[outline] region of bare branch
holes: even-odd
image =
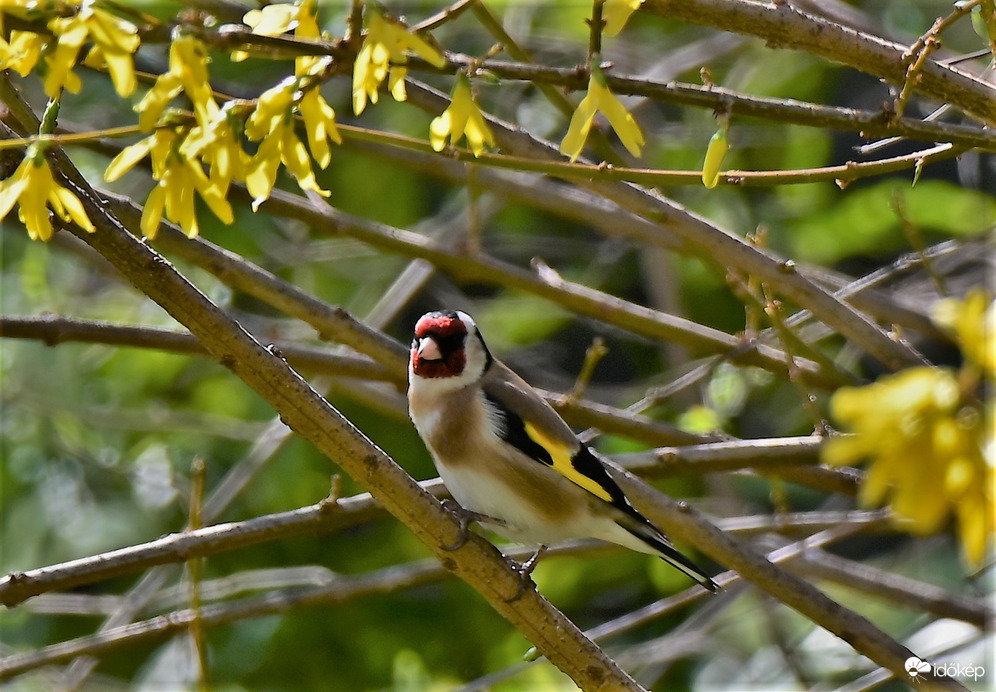
[[[993,612],[989,604],[951,594],[939,587],[900,575],[891,573],[819,550],[814,550],[806,553],[803,559],[793,564],[797,570],[808,576],[830,580],[892,602],[904,607],[923,611],[941,618],[951,618],[965,621],[984,629],[992,625]]]
[[[37,316],[0,316],[0,338],[37,339],[50,346],[71,342],[97,343],[111,345],[149,348],[181,354],[209,355],[207,351],[191,333],[155,327],[128,325],[53,315]],[[384,367],[366,358],[339,354],[326,349],[306,346],[291,342],[277,342],[270,345],[296,369],[310,370],[342,377],[359,378],[370,381],[389,381],[399,390],[404,391],[406,383]]]
[[[907,69],[906,46],[844,26],[804,12],[785,2],[766,3],[749,0],[730,2],[723,0],[647,0],[642,8],[649,12],[742,34],[750,34],[764,39],[768,46],[796,49],[849,65],[869,74],[878,76],[896,85],[905,83]],[[917,89],[925,95],[943,102],[948,102],[990,124],[996,122],[996,99],[991,85],[953,66],[927,59],[922,67]]]
[[[60,151],[52,151],[55,167],[82,200],[84,209],[98,231],[90,234],[76,228],[69,229],[113,264],[124,276],[192,332],[210,353],[271,404],[287,424],[374,493],[377,498],[443,560],[445,565],[478,590],[500,614],[507,618],[584,689],[639,689],[638,685],[534,589],[521,594],[521,576],[487,540],[472,536],[459,550],[448,552],[443,549],[460,529],[459,524],[434,498],[422,491],[406,472],[371,442],[278,357],[266,349],[178,273],[160,254],[130,234],[65,156]],[[4,101],[21,100],[5,76],[0,77],[0,94]],[[22,122],[25,132],[37,131],[38,122]]]

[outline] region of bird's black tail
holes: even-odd
[[[716,592],[721,589],[705,572],[679,551],[645,518],[640,515],[638,521],[617,521],[618,524],[628,532],[648,545],[664,560],[696,581],[702,586],[711,592]],[[634,519],[638,517],[626,517]]]

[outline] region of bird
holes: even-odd
[[[416,322],[410,351],[408,401],[410,418],[426,446],[449,493],[466,514],[460,519],[464,537],[470,520],[510,540],[540,545],[535,555],[522,565],[525,578],[548,545],[574,538],[598,538],[640,552],[658,556],[712,592],[719,588],[709,575],[676,549],[659,529],[633,506],[607,469],[605,459],[581,441],[549,403],[521,377],[491,354],[474,320],[464,311],[444,310],[425,313]]]

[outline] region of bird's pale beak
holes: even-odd
[[[435,361],[442,360],[442,354],[436,341],[430,337],[424,337],[418,341],[417,353],[420,359],[431,361]]]

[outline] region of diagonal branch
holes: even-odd
[[[624,209],[659,224],[662,232],[675,234],[682,242],[684,251],[693,253],[714,265],[737,268],[777,287],[779,292],[811,310],[816,316],[891,369],[899,369],[905,366],[922,364],[923,358],[909,346],[892,338],[863,314],[837,299],[801,274],[793,263],[749,244],[739,237],[716,226],[708,220],[653,191],[622,183],[577,183],[611,200]],[[556,147],[494,117],[489,117],[488,121],[503,149],[520,156],[558,160],[562,157]],[[409,78],[406,82],[409,101],[430,112],[440,112],[449,104],[449,97],[428,86]]]
[[[77,228],[69,229],[97,251],[143,293],[155,301],[199,339],[207,350],[276,409],[283,421],[366,487],[453,571],[487,599],[493,608],[520,629],[552,662],[567,673],[585,690],[640,689],[626,674],[561,613],[532,588],[521,592],[521,576],[488,541],[474,535],[459,549],[448,553],[444,548],[460,530],[458,521],[434,498],[420,489],[413,479],[316,392],[279,357],[259,344],[253,337],[185,279],[163,257],[128,232],[62,152],[52,150],[53,168],[76,192],[97,231],[89,234]],[[4,76],[0,78],[0,94],[5,102],[18,101],[22,133],[37,131],[39,123]]]
[[[842,62],[869,74],[875,75],[895,85],[903,85],[907,71],[907,47],[806,13],[787,2],[764,3],[751,0],[646,0],[642,8],[648,12],[737,33],[754,35],[765,40],[768,46],[801,50],[837,62]],[[923,63],[917,88],[923,94],[939,101],[949,103],[988,123],[996,123],[996,100],[993,87],[982,80],[955,67],[928,59]]]

